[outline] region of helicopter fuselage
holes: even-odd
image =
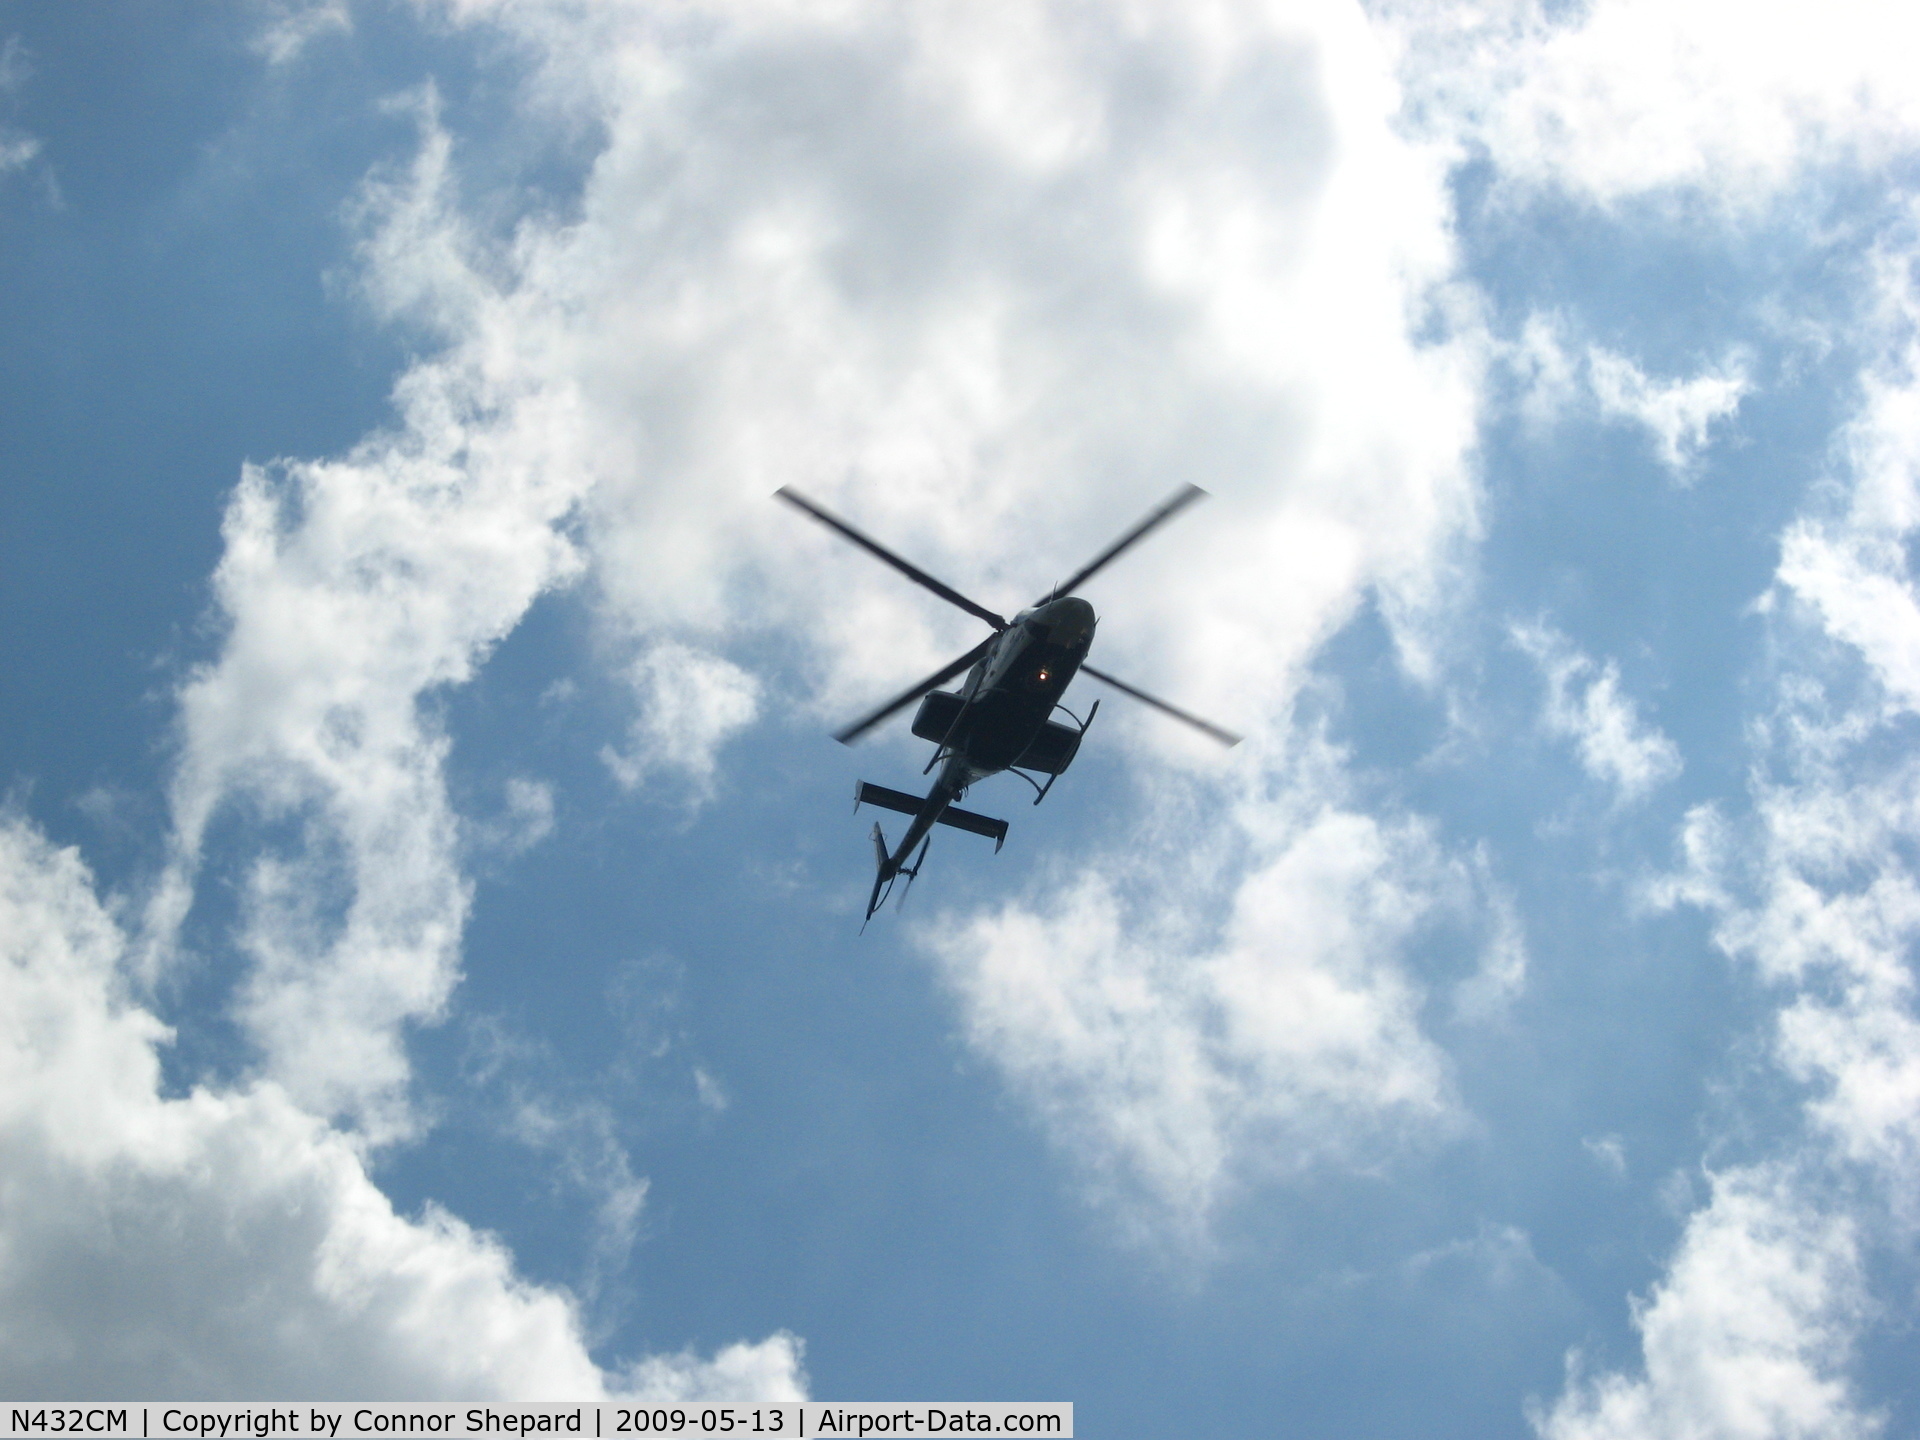
[[[971,782],[1014,766],[1039,735],[1089,652],[1097,622],[1092,606],[1080,597],[1065,597],[1022,611],[981,661],[973,667],[959,693],[965,703],[946,742],[952,761],[962,761]]]
[[[938,779],[918,806],[899,847],[888,855],[881,846],[875,896],[900,871],[945,812],[976,782],[1005,770],[1028,765],[1052,775],[1064,770],[1076,751],[1080,732],[1052,723],[1050,718],[1088,654],[1098,621],[1092,606],[1076,595],[1046,601],[1018,614],[969,672],[958,692],[931,691],[923,700],[913,733],[940,746],[928,768],[941,767]]]

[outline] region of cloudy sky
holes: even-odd
[[[1082,1433],[1605,1437],[1866,1436],[1920,1431],[1920,1009],[1920,592],[1920,48],[1883,3],[1756,7],[1697,0],[1022,4],[689,0],[254,0],[246,6],[0,6],[0,1388],[8,1396],[1072,1399]],[[794,484],[998,610],[1030,601],[1179,484],[1213,495],[1092,584],[1097,662],[1249,736],[1228,753],[1117,697],[1043,808],[1010,776],[968,797],[1013,824],[1005,850],[944,831],[910,903],[858,933],[872,862],[853,781],[912,786],[927,750],[899,722],[852,750],[830,731],[980,637],[978,626],[768,498]]]

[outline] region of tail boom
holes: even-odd
[[[1004,841],[1009,822],[954,808],[950,803],[960,789],[943,779],[925,798],[860,781],[855,790],[856,810],[863,802],[914,816],[898,850],[890,853],[881,827],[877,821],[871,834],[876,856],[876,876],[867,911],[868,920],[885,901],[892,882],[902,873],[915,877],[926,852],[930,832],[936,823],[943,823],[994,839],[996,854]],[[908,860],[920,846],[920,857],[909,869]]]

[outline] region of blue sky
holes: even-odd
[[[1920,1169],[1920,1018],[1915,1017],[1920,403],[1912,39],[1871,5],[1771,11],[1618,0],[1563,6],[268,3],[219,10],[0,5],[0,644],[0,757],[0,1372],[8,1395],[1073,1399],[1082,1432],[1601,1436],[1903,1435],[1920,1422],[1911,1371]],[[908,787],[926,757],[901,723],[849,750],[831,731],[978,638],[976,625],[768,499],[794,484],[995,609],[1024,603],[1184,482],[1213,495],[1086,588],[1102,619],[1094,661],[1248,735],[1227,753],[1116,697],[1042,809],[1006,777],[967,802],[1013,822],[1005,851],[943,833],[908,904],[858,931],[872,863],[854,780]]]

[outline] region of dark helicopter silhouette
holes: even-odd
[[[936,822],[992,838],[998,853],[1009,823],[955,807],[974,782],[1009,769],[1034,786],[1037,806],[1071,762],[1100,705],[1097,699],[1083,722],[1059,702],[1074,675],[1082,672],[1232,747],[1242,738],[1084,663],[1098,623],[1092,605],[1072,592],[1162,523],[1208,492],[1188,484],[1041,600],[1008,620],[959,593],[787,486],[775,494],[950,603],[987,623],[994,631],[984,641],[835,735],[843,744],[851,742],[916,699],[923,699],[912,725],[914,735],[937,743],[924,774],[943,766],[925,798],[861,781],[854,799],[913,816],[899,848],[890,854],[879,822],[871,832],[879,870],[866,912],[869,921],[902,873],[911,881],[919,874]],[[957,693],[936,689],[963,670],[970,672]],[[1051,719],[1057,708],[1075,722],[1071,727]],[[910,867],[906,862],[917,844],[920,850]],[[1028,771],[1047,776],[1044,785]]]

